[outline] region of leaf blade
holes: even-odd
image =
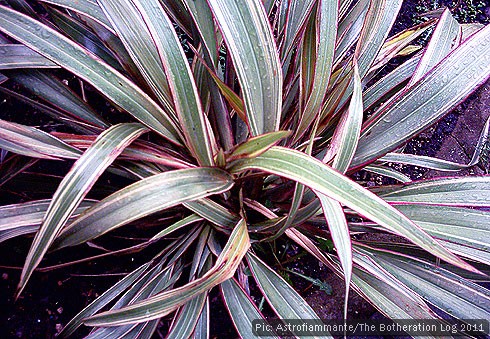
[[[248,169],[259,169],[297,181],[318,191],[340,202],[357,211],[366,217],[381,224],[388,229],[406,237],[416,244],[437,256],[467,270],[474,271],[472,267],[444,248],[436,241],[407,218],[397,211],[383,200],[342,175],[319,161],[303,153],[296,151],[275,146],[257,158],[241,160],[230,170],[234,172],[239,172]]]
[[[53,29],[27,16],[12,10],[4,6],[0,6],[1,30],[13,37],[32,49],[55,62],[91,84],[118,105],[139,120],[175,144],[180,144],[180,132],[164,111],[146,94],[128,79],[108,65],[100,61],[88,51],[68,39]]]
[[[252,136],[257,136],[261,134],[278,130],[281,116],[282,102],[282,73],[277,49],[267,17],[262,4],[260,0],[241,1],[235,0],[207,0],[210,6],[227,45],[242,88],[247,117]]]
[[[212,194],[225,192],[232,187],[233,181],[230,175],[223,171],[216,168],[195,168],[169,171],[146,178],[122,189],[106,198],[81,216],[60,234],[55,245],[59,247],[72,246],[94,238],[113,229],[150,214],[181,203],[205,197]],[[123,207],[118,204],[121,200],[127,201]],[[165,195],[160,194],[162,189],[167,190]]]
[[[145,127],[138,123],[115,125],[101,134],[90,148],[77,160],[72,168],[62,181],[54,195],[49,206],[40,229],[36,235],[27,256],[21,275],[17,295],[21,293],[34,270],[39,264],[60,230],[102,173],[110,165],[126,146],[143,133],[147,131]]]
[[[85,324],[92,326],[115,326],[123,324],[146,321],[158,318],[173,311],[199,294],[207,292],[211,288],[232,277],[247,251],[250,245],[246,224],[243,219],[236,226],[216,262],[214,266],[205,274],[202,277],[192,281],[185,285],[169,291],[161,293],[142,301],[120,309],[113,311],[104,312],[98,315],[86,319]]]

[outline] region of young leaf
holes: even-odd
[[[232,150],[231,149],[231,154],[227,157],[227,161],[230,162],[237,159],[246,158],[252,158],[261,154],[266,151],[271,147],[278,144],[281,140],[289,136],[292,133],[288,131],[277,131],[250,138],[245,142],[239,145]]]

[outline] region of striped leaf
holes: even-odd
[[[238,160],[231,172],[239,172],[249,169],[259,169],[297,181],[348,206],[362,215],[399,234],[431,253],[457,266],[473,271],[472,267],[445,249],[435,240],[407,218],[383,200],[328,166],[315,159],[300,152],[275,146],[260,156],[253,159]]]
[[[357,65],[355,63],[353,77],[354,89],[348,110],[342,117],[333,135],[330,148],[324,158],[322,162],[329,162],[333,157],[332,167],[343,173],[347,171],[354,156],[358,143],[363,117],[362,94],[362,87]]]
[[[0,148],[15,153],[37,158],[48,159],[61,159],[66,158],[71,159],[75,159],[79,157],[81,153],[79,150],[69,145],[57,138],[45,132],[35,128],[1,120],[0,121]]]
[[[352,167],[357,168],[373,161],[396,148],[434,123],[473,91],[490,76],[490,24],[474,35],[453,51],[431,71],[406,91],[402,93],[388,105],[382,107],[380,111],[376,113],[376,119],[372,119],[363,129],[356,154],[353,160]]]
[[[110,125],[101,118],[93,108],[84,101],[71,89],[51,74],[51,72],[33,70],[25,71],[20,70],[15,72],[10,72],[11,79],[18,83],[38,97],[50,103],[60,109],[68,113],[70,117],[74,117],[86,124],[88,123],[101,128],[108,128]]]
[[[360,75],[362,80],[368,72],[382,47],[389,33],[402,4],[403,0],[395,0],[391,1],[385,0],[380,0],[378,1],[371,1],[365,19],[359,40],[358,41],[355,54],[358,61]]]
[[[113,162],[126,146],[147,130],[143,125],[136,123],[115,125],[99,135],[93,144],[75,163],[70,171],[63,179],[53,197],[45,215],[40,229],[34,239],[26,259],[22,272],[17,294],[20,294],[34,270],[39,264],[52,243],[69,218],[102,173]]]
[[[96,0],[75,1],[67,0],[39,0],[42,2],[49,4],[51,4],[69,9],[79,13],[83,15],[88,16],[104,26],[106,28],[114,33],[114,31],[111,24],[100,7]]]
[[[249,0],[245,1],[231,0],[208,0],[224,39],[236,70],[243,95],[250,132],[254,136],[278,130],[281,117],[282,101],[282,72],[275,42],[264,8],[260,0]]]
[[[337,31],[338,11],[338,1],[321,0],[319,3],[316,13],[316,31],[315,38],[313,44],[316,48],[315,55],[316,57],[312,66],[314,69],[312,76],[311,87],[311,92],[306,93],[308,96],[306,101],[306,105],[303,110],[299,125],[296,130],[296,138],[304,133],[310,125],[320,113],[323,101],[327,92],[332,68]]]
[[[37,53],[25,46],[20,44],[0,44],[0,55],[2,56],[0,59],[0,70],[22,68],[59,68],[59,66],[48,59]]]
[[[91,303],[81,311],[64,326],[62,331],[58,335],[58,337],[63,338],[70,336],[82,325],[82,319],[83,319],[94,314],[105,306],[121,294],[138,279],[139,279],[144,272],[148,268],[149,264],[148,262],[127,275],[113,286],[107,290]]]
[[[99,3],[106,16],[115,30],[122,43],[149,86],[160,102],[171,119],[176,123],[177,119],[171,96],[166,74],[162,66],[162,62],[153,36],[142,15],[138,10],[134,2],[127,0],[114,1],[112,0],[101,0]]]
[[[410,183],[399,186],[400,185],[387,186],[373,190],[384,199],[392,204],[411,203],[415,203],[439,205],[453,206],[482,207],[488,207],[490,199],[490,177],[486,176],[480,177],[468,177],[442,178]]]
[[[307,24],[307,20],[309,17],[315,5],[315,1],[311,0],[307,0],[303,1],[282,1],[287,4],[287,11],[285,20],[284,35],[281,48],[282,52],[282,60],[284,63],[286,57],[290,52],[295,40],[298,40],[301,32]]]
[[[158,1],[146,0],[140,0],[134,2],[137,9],[142,16],[144,21],[148,27],[156,47],[158,51],[168,79],[170,90],[172,94],[180,124],[184,132],[187,146],[202,166],[210,166],[214,165],[213,156],[217,147],[208,120],[202,109],[196,85],[190,68],[178,37],[169,18],[158,4]]]
[[[431,36],[431,39],[416,69],[407,86],[409,87],[416,83],[419,80],[439,62],[445,58],[449,52],[459,44],[461,35],[461,28],[458,22],[453,18],[449,9],[445,9],[439,20],[435,29]]]
[[[220,285],[224,300],[234,325],[241,337],[246,338],[251,338],[255,337],[252,330],[252,321],[260,319],[266,321],[264,317],[257,308],[257,307],[246,293],[237,282],[234,278],[222,282]],[[276,337],[274,333],[270,333],[270,337]]]
[[[0,30],[20,41],[27,46],[83,79],[95,87],[115,103],[146,125],[172,142],[180,145],[180,135],[178,129],[165,112],[147,95],[133,83],[113,68],[102,62],[91,53],[51,28],[29,17],[0,5]]]
[[[247,255],[247,259],[251,271],[256,281],[264,296],[279,318],[286,319],[319,319],[318,316],[303,298],[281,277],[264,263],[255,255],[250,252]],[[323,337],[331,338],[327,331]]]
[[[182,286],[156,295],[147,299],[117,310],[108,311],[86,319],[85,323],[90,326],[114,326],[125,324],[147,321],[159,318],[174,311],[179,307],[185,304],[200,294],[206,292],[215,286],[232,277],[247,251],[250,245],[246,224],[242,219],[233,231],[215,264],[205,275]]]
[[[149,177],[126,187],[118,191],[101,201],[71,224],[60,234],[55,244],[58,248],[77,245],[106,233],[111,230],[148,215],[182,203],[202,198],[227,191],[233,186],[233,179],[225,172],[216,168],[195,168],[181,170],[169,171]]]
[[[427,232],[436,238],[457,244],[476,248],[480,250],[490,252],[490,247],[487,241],[490,236],[490,212],[466,208],[430,205],[408,204],[396,205],[396,208],[416,223]]]
[[[412,258],[401,256],[379,251],[374,251],[370,256],[380,265],[427,301],[447,313],[460,319],[490,319],[490,291],[477,284],[465,279],[458,275],[435,265],[424,261],[414,260]],[[365,250],[364,253],[369,253],[369,250]]]

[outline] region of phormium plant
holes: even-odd
[[[441,16],[389,37],[402,0],[79,0],[5,0],[0,7],[0,91],[36,107],[61,124],[54,132],[1,119],[2,185],[16,180],[37,161],[74,163],[49,198],[0,207],[0,242],[21,235],[35,234],[22,271],[17,293],[21,294],[46,256],[55,251],[82,253],[86,245],[101,249],[110,241],[111,252],[153,253],[151,260],[131,272],[85,308],[65,326],[60,336],[71,336],[82,324],[94,327],[89,337],[151,337],[162,317],[172,320],[167,337],[208,337],[211,320],[209,291],[218,288],[239,335],[252,338],[251,320],[264,317],[256,302],[262,295],[278,318],[316,319],[317,315],[298,293],[273,269],[276,254],[267,243],[293,242],[346,280],[346,300],[351,287],[390,318],[440,319],[442,312],[459,319],[490,319],[490,292],[473,281],[481,280],[490,260],[490,213],[490,177],[447,177],[413,182],[388,164],[401,163],[454,172],[476,164],[487,139],[488,124],[482,133],[472,161],[466,165],[403,153],[403,145],[442,117],[490,77],[490,26],[459,24],[446,9]],[[110,234],[123,225],[122,231],[143,230],[146,236],[127,250]],[[394,184],[369,188],[354,180],[361,170],[389,178]],[[417,37],[433,28],[433,34],[426,48],[417,47]],[[120,180],[109,186],[96,181],[105,172]],[[80,87],[61,81],[65,73],[79,80]],[[389,72],[385,67],[394,58],[403,62]],[[334,251],[319,245],[331,240]],[[184,54],[181,37],[185,37],[188,54]],[[391,234],[397,237],[373,237],[372,234]],[[96,192],[101,200],[86,198]]]

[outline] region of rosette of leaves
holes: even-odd
[[[129,253],[153,253],[149,261],[135,269],[82,310],[63,329],[61,336],[72,335],[82,324],[94,327],[89,337],[151,337],[162,318],[169,321],[168,337],[208,337],[212,320],[209,292],[217,288],[240,336],[252,337],[251,320],[265,318],[255,301],[263,297],[279,318],[317,319],[317,314],[274,269],[275,248],[267,243],[294,243],[346,280],[345,300],[352,287],[388,318],[438,319],[442,311],[458,319],[490,318],[490,292],[474,282],[483,279],[490,257],[489,177],[446,177],[416,182],[387,164],[399,163],[455,172],[476,164],[487,137],[487,123],[469,165],[403,153],[403,145],[443,117],[490,76],[490,27],[459,24],[447,10],[440,17],[390,36],[390,32],[403,1],[251,0],[128,0],[40,1],[6,0],[0,6],[1,92],[35,107],[63,127],[49,133],[41,128],[0,120],[0,147],[3,151],[0,186],[17,181],[36,162],[55,164],[65,162],[72,166],[46,198],[0,207],[0,240],[35,233],[23,267],[17,295],[33,280],[32,275],[53,252],[82,252],[87,245],[103,250],[110,239],[111,249],[95,257]],[[391,179],[392,185],[371,187],[354,180],[362,170]],[[128,248],[110,234],[141,230],[147,236]],[[416,45],[418,35],[433,29],[432,37],[425,48]],[[104,172],[117,184],[107,186],[97,180]],[[326,241],[333,242],[334,251],[319,246]],[[100,198],[88,200],[87,193]]]

